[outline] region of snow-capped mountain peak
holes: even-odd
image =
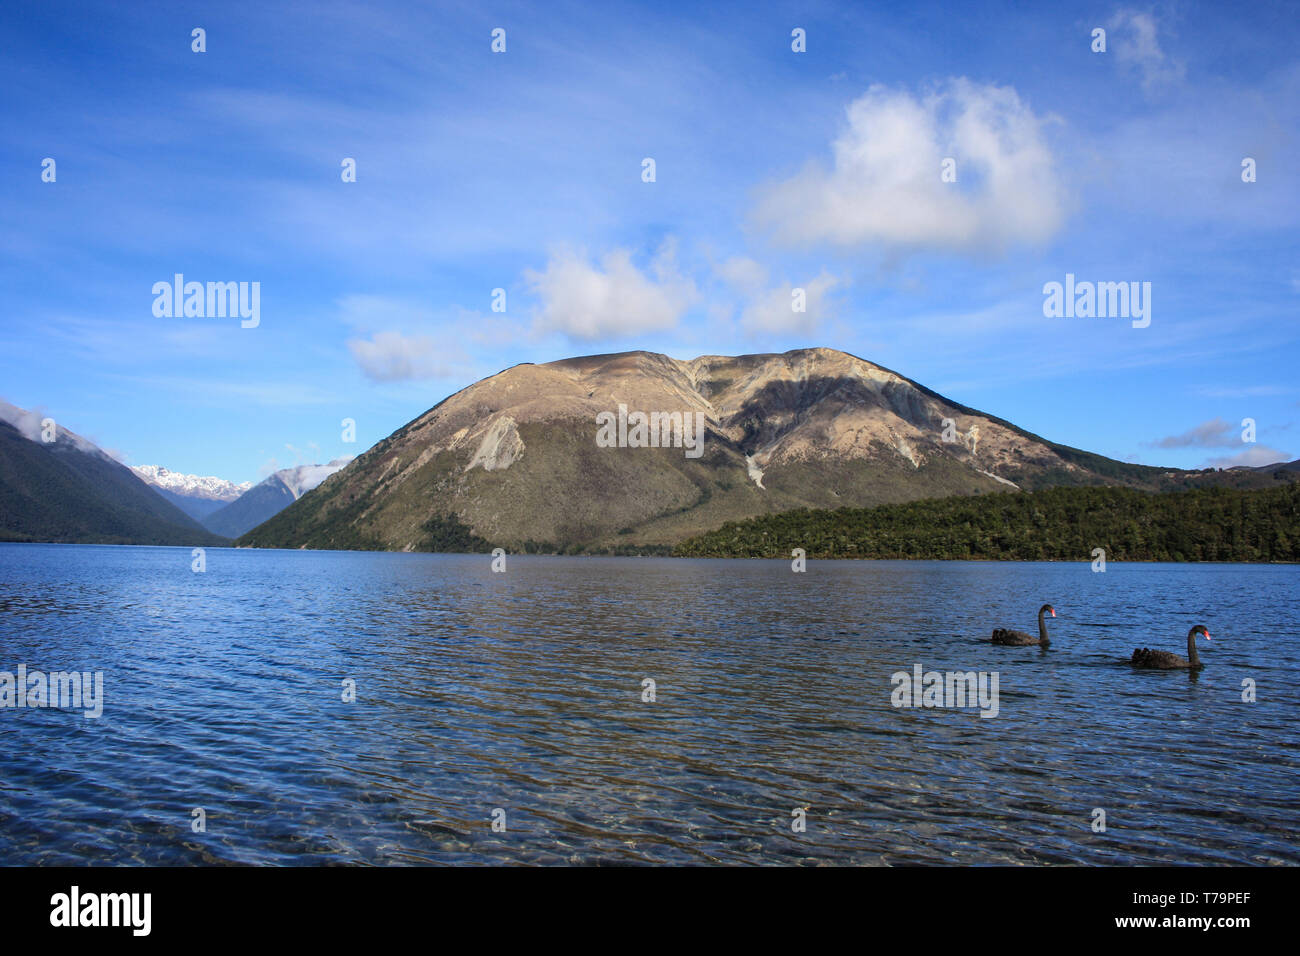
[[[132,466],[132,471],[146,483],[184,496],[226,502],[232,501],[252,487],[251,481],[237,484],[228,480],[212,476],[200,476],[175,472],[158,465]]]

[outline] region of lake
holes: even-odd
[[[1300,792],[1300,568],[1290,566],[1129,564],[1039,563],[811,561],[800,575],[785,561],[509,556],[505,573],[493,573],[491,556],[207,549],[205,572],[193,573],[189,549],[0,544],[0,670],[103,672],[103,713],[90,720],[78,709],[0,707],[0,858],[7,864],[329,864],[524,863],[547,864],[1298,864]],[[893,707],[893,673],[936,670],[997,674],[998,710],[990,719],[975,708]],[[1196,622],[1209,627],[1202,673],[1136,671],[1121,662],[1139,645],[1186,653],[1186,632]],[[995,625],[1036,632],[1036,610],[1054,603],[1051,649],[994,647],[986,641]],[[1254,681],[1256,701],[1243,701],[1243,681]]]

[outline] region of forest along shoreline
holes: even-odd
[[[1031,492],[952,497],[865,508],[790,511],[726,524],[716,530],[684,541],[671,552],[684,557],[790,557],[792,548],[803,548],[808,558],[1048,561],[1097,561],[1300,563],[1300,483],[1275,488],[1243,490],[1215,487],[1173,492],[1151,493],[1116,487],[1054,488]]]

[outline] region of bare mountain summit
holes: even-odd
[[[461,390],[388,437],[240,541],[253,546],[443,550],[499,545],[511,549],[599,550],[672,544],[727,521],[795,508],[857,506],[1067,484],[1118,484],[1155,489],[1185,483],[1186,473],[1123,463],[1046,441],[1004,421],[960,405],[888,369],[836,350],[820,348],[778,354],[706,356],[687,361],[641,351],[518,365]],[[682,447],[642,447],[635,413],[655,414],[655,437],[672,413],[703,415],[704,441],[698,458]],[[598,420],[619,418],[617,429],[622,447],[601,447]]]

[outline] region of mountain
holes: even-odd
[[[1300,459],[1287,463],[1278,463],[1262,466],[1258,466],[1254,470],[1258,472],[1268,472],[1272,473],[1281,472],[1300,472]]]
[[[0,401],[0,540],[72,543],[108,543],[195,546],[229,543],[205,530],[174,505],[164,499],[127,468],[91,442],[63,428],[53,428],[54,442],[43,442],[40,416]]]
[[[511,550],[612,551],[663,548],[735,520],[800,508],[862,507],[924,499],[1069,485],[1121,485],[1150,491],[1229,483],[1236,487],[1264,487],[1279,479],[1268,473],[1191,472],[1124,463],[1046,440],[996,417],[968,408],[888,369],[834,349],[814,348],[778,354],[706,356],[687,361],[641,351],[518,365],[457,392],[388,437],[243,539],[240,544],[268,547],[430,550],[499,545]],[[622,403],[631,412],[699,413],[705,422],[702,453],[693,458],[681,447],[599,447],[598,416],[616,416]]]
[[[215,533],[234,538],[248,532],[284,509],[353,459],[349,457],[334,460],[327,464],[302,465],[278,471],[247,490],[233,501],[210,513],[202,519],[204,526]]]
[[[192,518],[200,521],[225,505],[233,501],[252,487],[251,481],[239,484],[220,478],[181,474],[156,465],[132,466],[131,470],[163,497],[174,504]]]

